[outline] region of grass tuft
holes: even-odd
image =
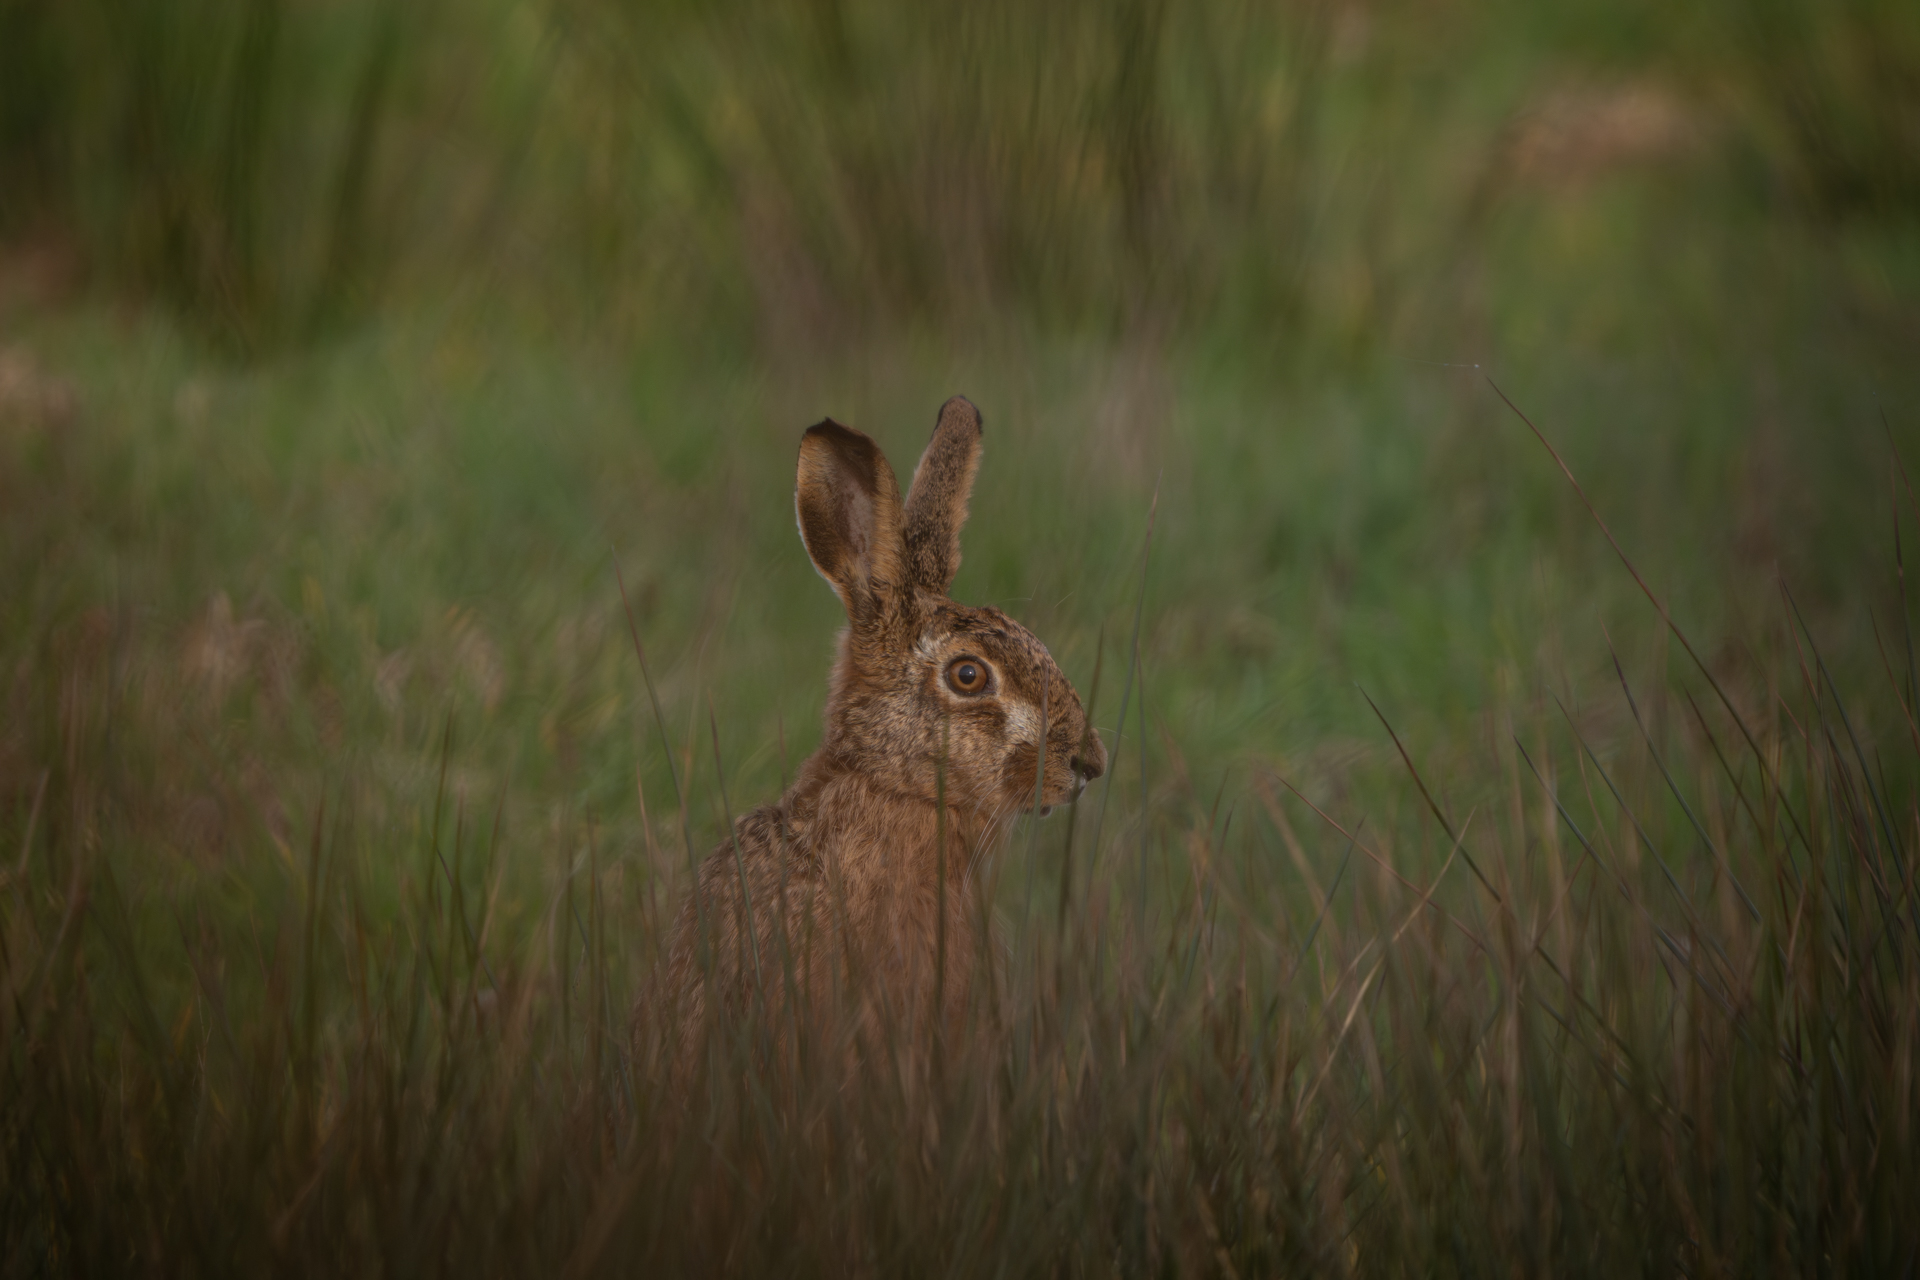
[[[0,1249],[13,1272],[201,1269],[764,1273],[1158,1271],[1393,1273],[1484,1269],[1899,1272],[1920,1247],[1905,1201],[1920,1172],[1915,1026],[1920,1025],[1920,827],[1910,705],[1898,682],[1849,690],[1793,615],[1789,595],[1778,664],[1729,682],[1705,711],[1699,670],[1634,690],[1616,654],[1615,693],[1633,736],[1595,742],[1591,707],[1562,705],[1562,728],[1526,713],[1484,766],[1496,778],[1508,751],[1527,767],[1454,826],[1385,716],[1417,805],[1379,791],[1354,828],[1300,794],[1181,817],[1177,806],[1129,812],[1119,776],[1120,847],[1146,840],[1145,865],[1096,846],[1074,911],[1023,917],[1039,942],[1018,948],[935,1064],[903,1043],[845,1055],[846,1032],[820,1025],[777,1061],[750,1039],[718,1036],[688,1088],[624,1055],[623,1007],[655,942],[632,936],[635,860],[602,857],[600,825],[583,813],[543,831],[495,818],[482,838],[457,783],[466,750],[443,721],[418,874],[402,874],[396,910],[371,908],[369,861],[408,845],[405,810],[374,816],[349,782],[315,802],[300,855],[253,881],[246,911],[163,918],[101,850],[126,827],[130,799],[107,741],[138,696],[108,662],[71,657],[4,880]],[[503,922],[500,867],[554,839],[566,865],[549,909]],[[1283,845],[1332,878],[1303,897],[1271,875]],[[1434,826],[1446,842],[1430,878],[1408,856]],[[1547,856],[1561,830],[1581,852],[1570,871]],[[1446,875],[1456,857],[1478,862],[1474,879]],[[1361,848],[1378,874],[1349,876]]]

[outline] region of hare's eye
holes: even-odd
[[[976,695],[985,691],[988,684],[988,671],[985,665],[976,659],[963,657],[950,662],[946,673],[947,683],[954,692],[964,695]]]

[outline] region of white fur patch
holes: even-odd
[[[1008,700],[1002,702],[1007,718],[1007,738],[1009,745],[1019,745],[1040,742],[1041,715],[1039,709],[1026,703]]]

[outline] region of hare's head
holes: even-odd
[[[1034,806],[1037,784],[1041,807],[1067,803],[1106,768],[1106,748],[1088,724],[1078,696],[1037,637],[998,610],[959,605],[946,595],[960,562],[959,537],[981,451],[982,418],[968,401],[957,397],[944,404],[903,506],[893,470],[868,436],[829,420],[808,429],[800,446],[796,498],[798,525],[812,563],[838,594],[849,616],[833,674],[823,749],[841,765],[894,793],[932,802],[943,784],[948,801],[998,815]]]

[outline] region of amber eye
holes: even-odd
[[[971,657],[961,657],[950,663],[946,673],[947,682],[954,692],[964,695],[978,695],[986,690],[989,681],[987,665]]]

